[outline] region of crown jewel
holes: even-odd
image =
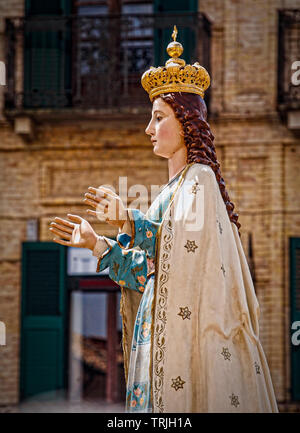
[[[180,57],[183,52],[183,46],[176,40],[178,31],[175,25],[172,35],[173,40],[174,41],[168,44],[167,51],[170,57],[166,62],[164,67],[152,67],[144,73],[141,79],[142,87],[148,92],[151,102],[158,94],[173,92],[184,92],[195,93],[204,98],[205,90],[210,86],[210,77],[206,69],[197,62],[192,65],[186,65],[186,62],[182,59]]]

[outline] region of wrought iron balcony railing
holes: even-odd
[[[300,76],[297,80],[296,74],[296,70],[300,68],[300,9],[296,10],[296,9],[279,10],[278,31],[278,107],[281,111],[294,110],[300,110],[300,83],[298,83]]]
[[[143,72],[152,65],[161,65],[167,58],[166,50],[174,23],[179,28],[178,40],[183,43],[185,49],[183,57],[187,61],[198,61],[210,71],[210,24],[202,13],[182,13],[180,14],[101,16],[90,16],[11,18],[6,20],[7,54],[7,91],[5,97],[6,110],[16,110],[50,108],[75,108],[84,109],[115,108],[127,106],[140,106],[148,103],[148,98],[141,86],[140,79]]]

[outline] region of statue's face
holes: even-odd
[[[177,151],[183,147],[185,147],[182,129],[180,122],[176,119],[172,108],[160,98],[156,98],[153,104],[151,119],[145,131],[149,135],[151,136],[151,140],[154,147],[153,152],[157,155],[167,158],[171,158]]]

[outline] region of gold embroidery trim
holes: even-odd
[[[153,368],[153,361],[154,353],[153,355],[154,331],[155,322],[154,317],[154,313],[156,308],[158,295],[157,297],[158,280],[159,260],[160,251],[161,235],[162,226],[164,221],[165,216],[169,210],[174,200],[175,195],[179,188],[183,182],[185,175],[187,171],[194,163],[189,163],[185,168],[180,176],[180,178],[172,195],[168,206],[165,212],[162,217],[162,221],[157,231],[157,246],[155,252],[155,272],[156,276],[155,281],[153,298],[151,312],[152,321],[151,322],[151,327],[150,360],[149,367],[150,389],[150,397],[152,404],[153,410],[155,413],[155,406],[160,404],[160,412],[163,412],[163,403],[161,398],[161,403],[159,403],[159,398],[156,394],[156,401],[154,401],[153,378],[152,370]],[[164,363],[164,357],[159,361]],[[158,321],[162,319],[157,318]],[[160,387],[162,388],[163,383]],[[156,360],[156,365],[158,362]]]

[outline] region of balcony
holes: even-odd
[[[300,71],[300,56],[300,9],[288,9],[279,11],[278,30],[278,108],[283,119],[287,122],[289,129],[300,130]]]
[[[161,65],[167,59],[166,46],[171,40],[171,33],[175,23],[179,29],[178,39],[184,46],[185,50],[183,56],[187,62],[198,61],[210,71],[210,24],[202,13],[183,13],[178,14],[90,16],[11,18],[6,20],[7,75],[7,91],[5,95],[5,111],[7,116],[14,116],[22,113],[43,113],[47,116],[64,112],[73,115],[77,112],[86,115],[108,112],[123,112],[127,110],[142,110],[149,105],[148,96],[141,86],[140,81],[142,73],[152,65]]]

